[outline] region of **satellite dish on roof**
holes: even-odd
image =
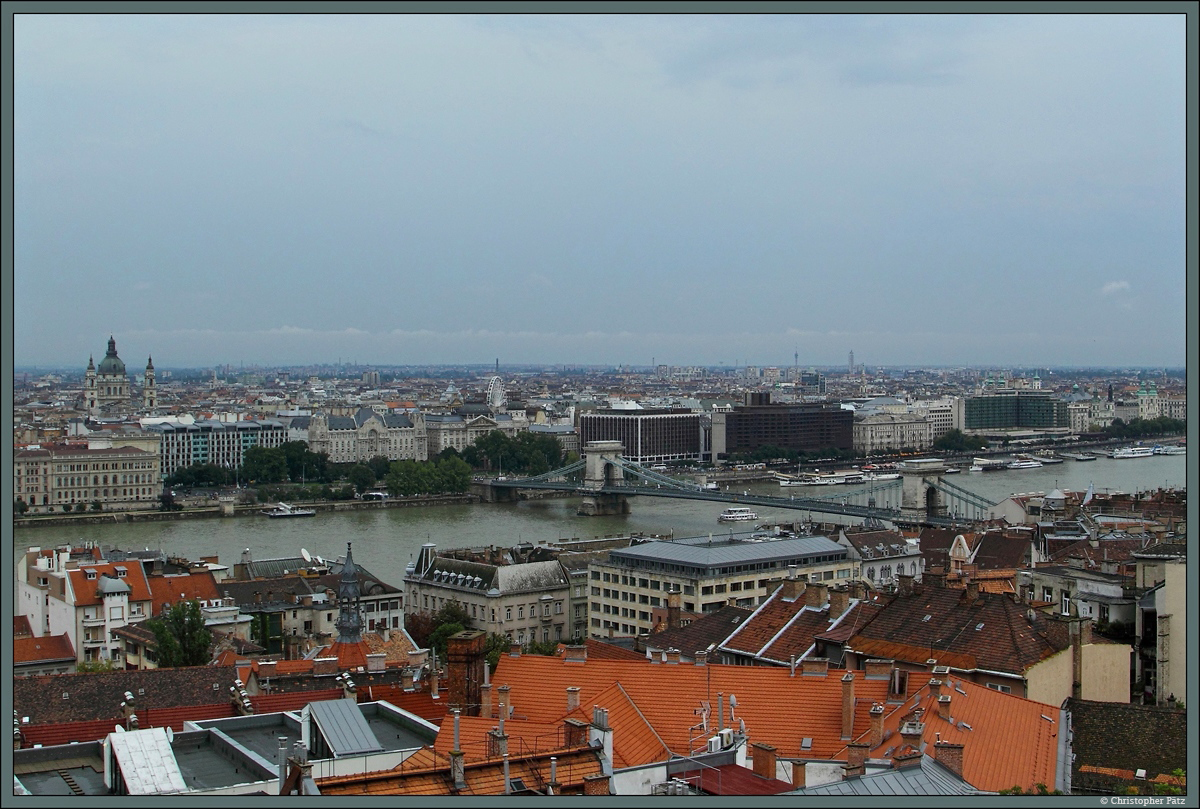
[[[302,557],[305,561],[310,563],[313,561],[311,556],[305,548],[301,548],[300,552]]]

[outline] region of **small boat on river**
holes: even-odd
[[[316,511],[312,509],[306,509],[295,507],[283,502],[279,502],[276,507],[269,509],[262,509],[259,513],[272,518],[299,517],[311,517],[315,515]]]

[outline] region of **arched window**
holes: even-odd
[[[867,571],[867,578],[873,581],[875,578],[875,571],[874,567],[870,567]]]

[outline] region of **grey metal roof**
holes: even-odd
[[[629,548],[611,550],[610,558],[644,559],[661,562],[713,567],[735,564],[782,560],[821,554],[846,554],[846,548],[824,536],[777,539],[758,542],[718,538],[699,537],[668,541],[656,541]]]
[[[823,785],[803,788],[787,794],[792,795],[860,795],[879,796],[902,795],[967,795],[990,794],[976,789],[944,768],[929,756],[924,755],[919,767],[886,770]]]
[[[314,701],[309,706],[311,714],[334,757],[380,752],[384,749],[375,736],[368,722],[353,699]]]
[[[130,795],[154,795],[186,792],[187,788],[171,747],[165,728],[158,727],[142,730],[111,734],[109,738],[111,745]]]

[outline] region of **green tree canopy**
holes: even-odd
[[[145,627],[155,634],[157,649],[158,667],[172,667],[206,665],[210,662],[209,650],[211,642],[211,632],[206,628],[199,602],[194,599],[166,606],[160,617],[147,621]]]
[[[371,466],[365,463],[359,463],[352,466],[347,475],[348,480],[359,494],[372,488],[376,481],[376,476]]]

